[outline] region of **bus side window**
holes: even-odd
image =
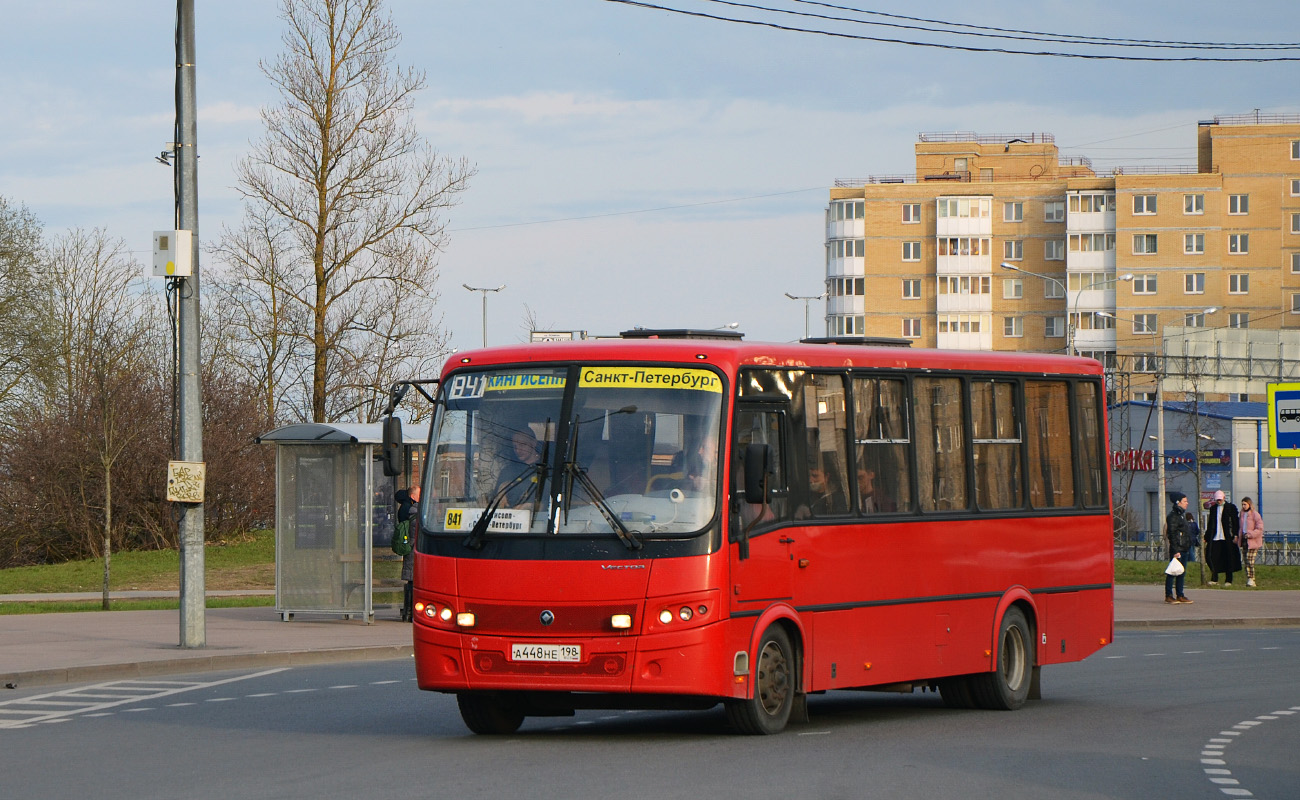
[[[742,525],[748,526],[757,519],[757,527],[764,527],[767,523],[789,519],[789,493],[786,480],[783,413],[772,410],[753,410],[739,409],[736,414],[733,474],[733,496],[739,504]],[[746,503],[744,499],[744,469],[739,457],[750,443],[768,444],[771,451],[771,468],[773,472],[770,484],[772,498],[768,507]]]
[[[959,378],[919,377],[913,380],[913,407],[916,423],[919,504],[923,511],[965,510],[968,506],[966,472],[965,433],[963,417],[963,386]]]
[[[1025,385],[1026,437],[1028,443],[1030,502],[1034,508],[1050,508],[1071,507],[1075,505],[1072,444],[1068,384],[1061,381],[1027,381]]]
[[[848,419],[843,375],[809,374],[796,397],[792,418],[794,443],[803,445],[803,471],[791,475],[793,514],[795,519],[805,519],[843,516],[851,512],[848,500]]]
[[[853,379],[854,424],[856,473],[851,483],[855,490],[854,508],[857,512],[868,514],[896,511],[911,511],[913,506],[909,452],[911,445],[908,421],[908,399],[905,382],[899,379],[858,376]]]

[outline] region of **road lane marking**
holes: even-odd
[[[185,692],[209,688],[281,672],[289,668],[276,668],[254,673],[216,681],[116,681],[0,702],[0,706],[7,710],[23,711],[37,708],[42,712],[39,716],[16,719],[0,718],[0,729],[28,727],[33,724],[58,721],[132,703],[163,698]],[[87,700],[69,702],[61,699],[88,691],[97,693],[102,691],[133,692],[118,699],[101,701]]]

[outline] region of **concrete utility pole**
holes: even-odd
[[[197,183],[194,0],[177,0],[176,71],[176,196],[178,211],[178,229],[191,231],[192,277],[177,278],[178,349],[179,369],[178,392],[180,461],[202,462],[202,402],[199,369],[200,360],[199,245]],[[200,503],[179,503],[178,535],[180,550],[180,646],[186,648],[206,647],[205,617],[204,504]]]

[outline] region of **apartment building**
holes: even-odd
[[[1200,338],[1266,342],[1272,332],[1300,329],[1300,116],[1224,116],[1198,124],[1198,163],[1184,167],[1120,168],[1099,175],[1088,158],[1062,158],[1052,134],[923,133],[915,146],[916,174],[875,176],[860,181],[836,181],[826,213],[826,335],[904,337],[926,347],[1070,352],[1091,355],[1133,377],[1133,396],[1142,400],[1153,391],[1158,356],[1171,351],[1166,343]],[[1231,386],[1223,399],[1244,400],[1262,390],[1246,382]],[[1252,331],[1251,335],[1221,336],[1238,328]],[[1272,351],[1281,358],[1283,333]]]

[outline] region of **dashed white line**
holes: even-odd
[[[1291,715],[1300,710],[1300,706],[1294,706],[1289,709],[1276,711],[1269,714],[1257,715],[1254,719],[1243,720],[1232,726],[1234,730],[1224,730],[1219,732],[1219,736],[1229,738],[1210,738],[1203,747],[1200,762],[1208,781],[1226,795],[1233,797],[1254,797],[1253,793],[1248,789],[1240,788],[1240,780],[1233,777],[1226,760],[1214,756],[1226,756],[1225,747],[1236,742],[1232,737],[1239,737],[1243,732],[1252,730],[1268,721]]]

